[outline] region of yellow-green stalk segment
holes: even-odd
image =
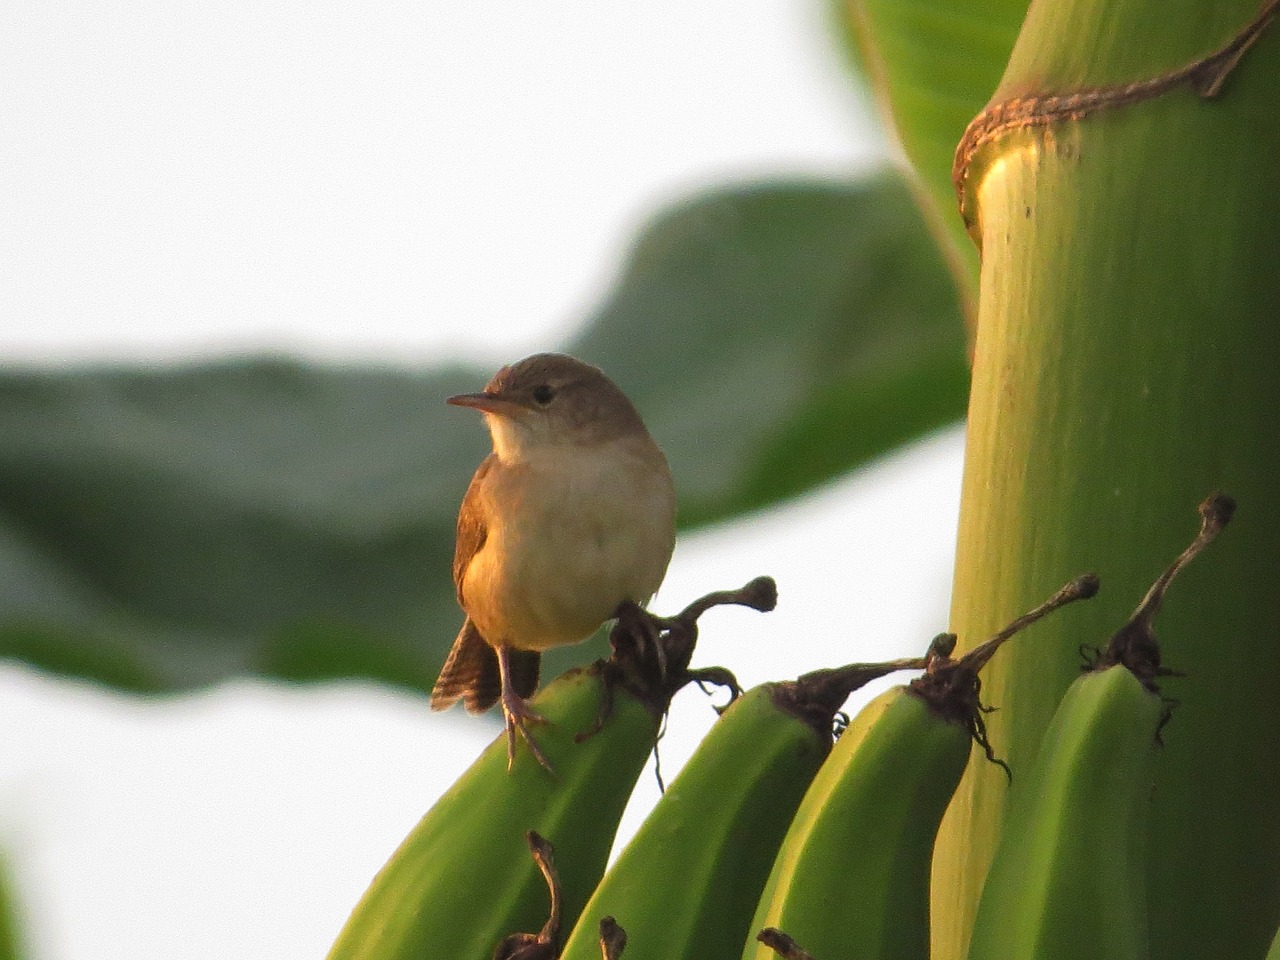
[[[331,949],[328,960],[420,960],[424,957],[447,957],[451,960],[491,960],[496,944],[510,934],[539,928],[546,918],[547,892],[539,866],[527,855],[526,834],[535,830],[555,847],[559,869],[562,923],[572,925],[602,873],[626,802],[656,740],[660,722],[672,695],[688,680],[705,676],[687,668],[696,635],[696,616],[709,606],[702,601],[649,633],[614,629],[612,657],[584,669],[572,670],[547,685],[531,703],[547,723],[539,728],[539,741],[555,772],[551,775],[526,751],[518,751],[509,772],[505,739],[500,735],[423,817],[371,883]],[[767,611],[777,600],[772,581],[762,577],[741,590],[714,594],[714,603],[738,603]]]
[[[1026,125],[982,145],[964,170],[965,204],[981,237],[982,269],[951,617],[961,637],[982,635],[1036,595],[1040,585],[1088,563],[1105,575],[1109,594],[1082,614],[1086,630],[1054,625],[1042,644],[1009,650],[983,680],[999,710],[988,721],[1014,771],[1030,768],[1057,704],[1077,675],[1073,655],[1083,636],[1101,641],[1130,611],[1114,600],[1138,596],[1150,582],[1147,548],[1172,554],[1183,544],[1172,519],[1214,486],[1231,490],[1249,513],[1222,549],[1223,561],[1193,568],[1173,597],[1164,638],[1190,679],[1179,686],[1178,732],[1161,755],[1151,821],[1150,881],[1153,953],[1160,960],[1263,956],[1280,918],[1280,804],[1275,803],[1274,776],[1280,765],[1280,616],[1275,571],[1280,570],[1280,453],[1276,425],[1280,402],[1280,197],[1275,172],[1280,166],[1280,22],[1257,34],[1264,0],[1035,0],[987,117],[1004,113],[1013,100],[1047,109],[1044,126]],[[935,960],[960,960],[1007,806],[1020,787],[984,764],[971,764],[940,830],[934,890]],[[1203,98],[1184,66],[1226,65],[1247,38],[1256,37],[1212,100]],[[1115,95],[1181,74],[1187,84],[1136,104]],[[928,5],[950,15],[953,0]]]
[[[1135,612],[1078,679],[1068,689],[1050,723],[1037,758],[1012,802],[980,899],[968,955],[969,960],[1143,960],[1150,956],[1147,884],[1147,823],[1160,744],[1160,731],[1170,711],[1155,682],[1164,671],[1151,625],[1167,588],[1180,569],[1218,534],[1235,509],[1231,499],[1217,494],[1201,505],[1203,521],[1200,535],[1158,579]]]
[[[751,917],[780,841],[808,785],[831,748],[833,717],[853,688],[896,669],[920,669],[922,659],[819,671],[792,682],[764,684],[740,696],[720,717],[596,889],[564,947],[562,960],[598,960],[601,954],[598,922],[609,915],[625,930],[631,955],[649,960],[737,960]]]
[[[752,921],[742,960],[772,960],[782,944],[801,947],[818,959],[852,957],[861,960],[929,960],[929,876],[936,829],[966,766],[975,739],[990,757],[982,719],[978,673],[998,647],[1016,632],[1063,604],[1096,594],[1097,578],[1087,575],[1072,581],[1046,602],[962,658],[951,660],[955,637],[944,633],[932,644],[925,674],[906,685],[889,689],[862,709],[840,738],[808,790],[785,836]],[[759,937],[758,932],[771,929],[786,936]]]

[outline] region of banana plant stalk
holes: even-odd
[[[1213,563],[1189,570],[1163,616],[1165,661],[1185,673],[1164,686],[1183,705],[1170,728],[1153,798],[1150,869],[1151,943],[1154,960],[1263,956],[1280,920],[1280,813],[1271,781],[1280,764],[1280,589],[1280,376],[1280,27],[1259,0],[1038,0],[1032,5],[999,88],[962,143],[954,172],[965,220],[981,254],[978,318],[951,629],[962,637],[981,637],[1077,568],[1092,567],[1107,586],[1096,603],[1044,628],[1057,636],[1009,651],[986,676],[991,741],[1013,768],[1012,786],[988,764],[971,764],[942,829],[934,867],[934,957],[963,959],[977,899],[1000,830],[1007,788],[1017,792],[1056,705],[1077,672],[1077,647],[1107,630],[1185,539],[1187,508],[1211,489],[1229,489],[1240,501],[1237,522]]]

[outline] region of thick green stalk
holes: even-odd
[[[1164,686],[1182,705],[1165,733],[1167,749],[1155,791],[1151,838],[1152,948],[1156,960],[1262,956],[1280,918],[1280,811],[1271,782],[1280,764],[1280,589],[1280,231],[1280,28],[1272,27],[1247,51],[1216,99],[1204,99],[1184,83],[1156,97],[997,133],[976,147],[962,179],[966,209],[984,257],[951,629],[964,638],[981,637],[1078,568],[1097,569],[1104,587],[1096,602],[1047,624],[1038,645],[1012,648],[984,678],[992,743],[1011,763],[1016,791],[1057,703],[1078,670],[1078,645],[1103,642],[1194,528],[1194,504],[1216,487],[1234,494],[1241,504],[1236,523],[1210,557],[1189,570],[1170,596],[1159,629],[1166,662],[1188,674]],[[1221,47],[1259,12],[1255,0],[1038,0],[1031,9],[995,102],[1042,93],[1061,94],[1163,76]],[[986,764],[973,764],[944,824],[935,861],[935,958],[963,957],[973,912],[1000,826],[1006,781]]]

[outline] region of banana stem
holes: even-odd
[[[1016,618],[998,633],[966,654],[959,662],[975,674],[982,669],[999,647],[1014,635],[1054,611],[1072,602],[1093,597],[1099,589],[1099,579],[1096,574],[1088,573],[1080,576],[1067,583],[1040,605]]]
[[[1089,572],[1072,579],[1040,605],[1016,618],[995,635],[957,660],[950,658],[957,641],[954,633],[939,634],[931,643],[926,656],[926,673],[910,683],[910,690],[927,702],[934,711],[950,721],[964,726],[988,759],[1010,775],[1008,764],[996,757],[987,735],[983,714],[991,710],[982,704],[980,696],[981,684],[979,673],[999,648],[1014,635],[1064,605],[1094,596],[1100,587],[1097,575]]]
[[[855,663],[836,668],[821,669],[802,675],[793,681],[773,683],[772,699],[776,706],[807,723],[822,737],[832,736],[835,716],[851,693],[873,680],[901,670],[923,670],[928,662],[925,658],[903,658],[879,663]]]
[[[599,925],[601,950],[603,960],[619,960],[625,948],[627,940],[626,933],[617,923],[614,917],[608,916],[602,918]]]
[[[694,623],[706,610],[719,605],[743,605],[762,612],[769,612],[777,606],[777,590],[775,581],[769,575],[756,578],[737,590],[714,591],[691,603],[672,620]]]
[[[926,669],[928,658],[902,658],[878,663],[854,663],[835,668],[820,669],[803,675],[791,684],[797,701],[803,701],[814,709],[833,715],[843,704],[850,694],[871,681],[898,671]]]
[[[558,873],[555,867],[552,844],[535,831],[529,830],[525,837],[533,858],[548,886],[550,903],[548,920],[539,934],[519,933],[509,935],[500,942],[495,951],[494,960],[554,960],[558,954],[557,944],[560,930],[562,893]]]
[[[535,831],[531,830],[525,836],[535,862],[547,883],[549,894],[549,917],[539,936],[545,942],[555,942],[560,930],[562,897],[560,881],[554,862],[554,853],[552,844]]]
[[[1211,495],[1200,504],[1201,528],[1192,541],[1153,583],[1128,620],[1112,637],[1090,666],[1094,671],[1123,663],[1151,692],[1159,692],[1155,677],[1175,672],[1161,667],[1161,651],[1154,633],[1154,621],[1161,608],[1168,588],[1183,568],[1212,542],[1232,518],[1236,505],[1233,498],[1219,491]]]
[[[773,950],[783,960],[816,960],[811,955],[798,946],[790,936],[772,927],[765,927],[757,936],[757,940]]]

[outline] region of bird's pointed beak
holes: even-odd
[[[446,402],[452,405],[477,409],[484,412],[504,416],[512,416],[523,409],[522,405],[511,399],[498,393],[480,392],[481,393],[460,394],[447,398]]]

